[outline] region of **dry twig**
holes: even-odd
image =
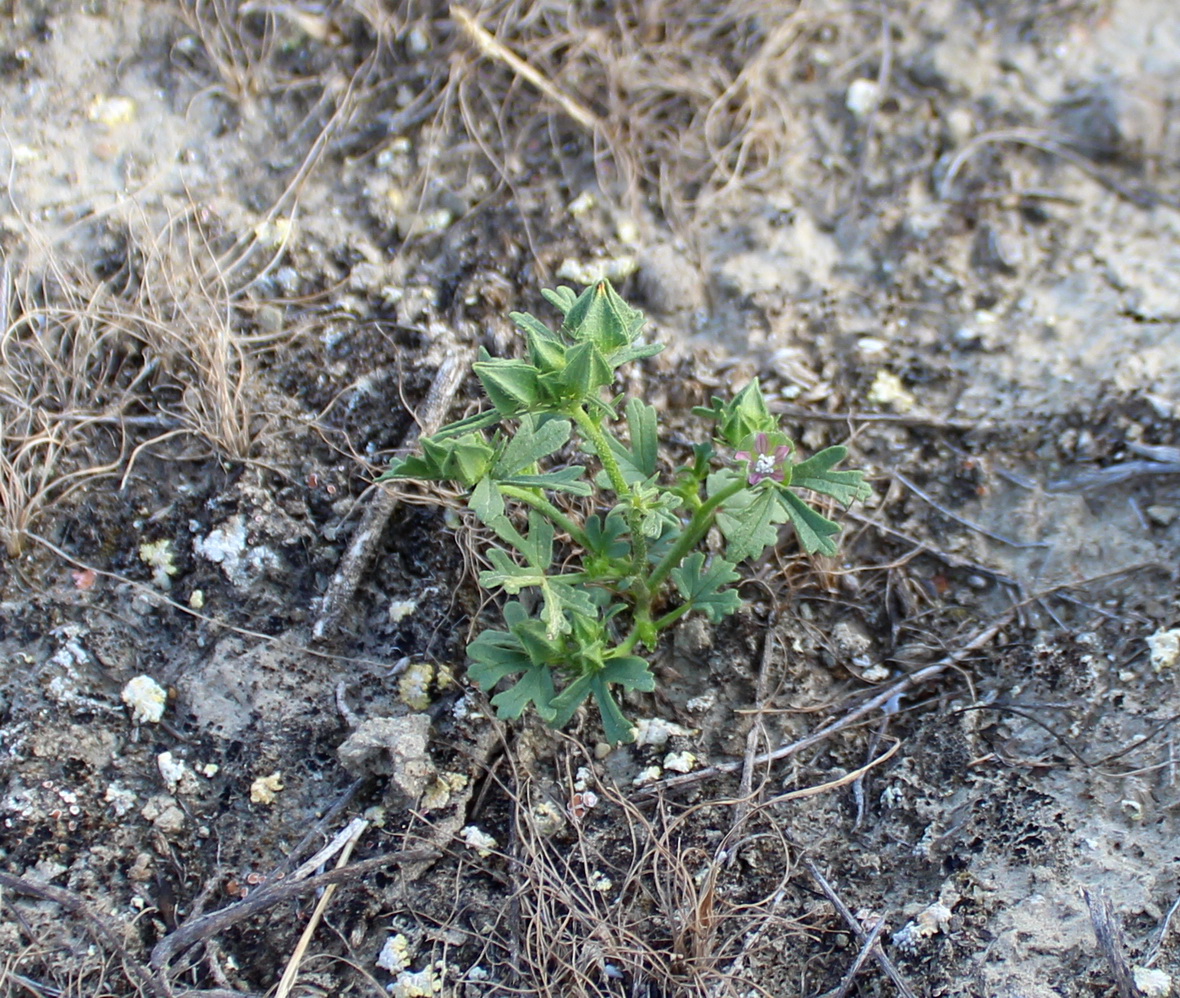
[[[346,609],[351,603],[363,575],[371,564],[385,527],[398,505],[397,493],[385,488],[378,487],[322,599],[321,610],[312,632],[313,641],[323,641],[335,632]],[[419,420],[419,429],[410,432],[402,444],[406,447],[414,447],[420,435],[430,435],[440,427],[466,371],[469,359],[465,352],[456,352],[447,357],[440,366],[426,398]]]
[[[763,765],[787,758],[853,725],[872,713],[938,677],[961,662],[964,658],[988,644],[1013,618],[1014,611],[1008,611],[977,633],[959,650],[937,662],[923,668],[889,686],[843,716],[803,738],[756,757],[753,765]],[[665,790],[674,789],[737,771],[745,764],[744,760],[721,763],[696,771],[647,784],[636,792],[637,797],[651,796]]]
[[[734,808],[729,837],[735,836],[747,817],[753,795],[753,776],[759,741],[768,741],[760,710],[765,706],[769,668],[776,640],[777,613],[772,613],[767,623],[763,649],[755,693],[755,708],[746,742],[746,755],[739,786],[738,801]],[[729,866],[736,862],[739,850],[734,849],[728,858]]]
[[[992,531],[958,515],[944,506],[900,472],[892,472],[895,479],[945,517],[983,536],[1008,546],[1018,549],[1049,548],[1052,544],[1042,541],[1018,541]]]
[[[287,998],[295,984],[300,964],[312,937],[336,889],[336,883],[325,888],[305,928],[281,978],[275,993],[275,998]],[[368,827],[369,821],[355,817],[328,847],[341,850],[336,866],[338,870],[348,862],[354,848],[360,837]],[[317,859],[318,855],[310,863]]]
[[[506,47],[478,23],[470,13],[458,5],[451,5],[451,16],[486,57],[504,64],[513,72],[527,81],[557,105],[577,123],[592,134],[602,132],[603,124],[595,114],[564,93],[541,73]]]
[[[847,907],[813,861],[805,858],[804,863],[819,887],[851,929],[858,940],[864,945],[868,940],[869,935],[859,921]],[[915,998],[915,995],[890,959],[878,945],[870,953],[904,998]],[[882,913],[879,924],[885,921]]]
[[[843,998],[847,995],[868,958],[878,947],[878,942],[886,924],[885,917],[880,917],[876,922],[871,932],[864,941],[855,960],[846,973],[839,986],[821,998]]]
[[[129,953],[116,928],[106,919],[96,914],[82,897],[70,890],[47,884],[40,884],[0,870],[0,886],[16,893],[56,903],[83,921],[94,940],[101,947],[117,954],[128,971],[145,991],[160,998],[168,998],[169,990],[164,983],[156,980],[147,967]]]
[[[1120,998],[1141,998],[1141,994],[1135,983],[1125,955],[1126,949],[1120,924],[1115,914],[1109,896],[1103,891],[1092,892],[1088,889],[1083,889],[1082,893],[1089,909],[1095,936],[1110,968]]]
[[[241,920],[266,910],[279,903],[327,886],[356,880],[373,871],[396,865],[404,865],[436,859],[440,854],[437,849],[428,848],[388,853],[314,876],[298,879],[294,876],[264,884],[244,899],[213,912],[188,921],[158,942],[153,949],[150,961],[158,979],[163,980],[169,965],[176,956],[205,939],[227,929]]]

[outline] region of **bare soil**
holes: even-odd
[[[491,3],[466,11],[432,3],[8,2],[0,9],[0,987],[8,995],[272,994],[295,953],[299,972],[279,993],[480,996],[1163,996],[1180,985],[1177,744],[1180,683],[1180,14],[1172,0],[895,0],[889,3]],[[596,715],[579,715],[566,732],[496,720],[463,675],[466,640],[498,617],[476,584],[481,536],[442,493],[404,493],[378,535],[342,616],[324,629],[327,594],[378,495],[371,480],[411,435],[446,358],[516,350],[509,309],[549,315],[539,289],[605,275],[650,316],[649,334],[667,346],[619,387],[660,407],[672,457],[701,431],[690,410],[758,375],[805,452],[843,441],[874,483],[875,499],[846,513],[840,558],[805,558],[789,534],[743,585],[748,607],[722,626],[688,620],[654,659],[659,691],[629,701],[642,743],[605,752]],[[299,866],[348,828],[360,836],[310,869],[348,861],[332,894]],[[136,716],[123,693],[136,676],[150,676],[167,695],[159,721]],[[452,418],[480,405],[469,377],[446,408]]]

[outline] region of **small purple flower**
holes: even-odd
[[[769,478],[781,483],[786,479],[786,462],[793,448],[789,442],[777,445],[772,452],[770,437],[765,432],[756,434],[754,444],[755,448],[754,453],[747,451],[736,452],[735,459],[748,461],[748,484],[754,486]]]

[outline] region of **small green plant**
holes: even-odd
[[[543,293],[565,318],[556,332],[529,314],[511,313],[527,340],[527,359],[493,359],[484,350],[473,368],[494,408],[449,425],[421,442],[421,455],[395,459],[381,479],[447,480],[468,489],[468,506],[504,545],[490,548],[480,583],[514,597],[502,609],[507,630],[484,630],[468,647],[470,677],[488,692],[510,676],[517,680],[492,698],[501,718],[517,718],[529,704],[554,728],[565,725],[582,702],[593,696],[612,744],[635,737],[613,689],[651,691],[655,680],[640,650],[655,648],[659,634],[693,611],[716,622],[740,608],[737,563],[757,557],[777,541],[779,524],[790,523],[808,553],[835,554],[838,526],[798,496],[798,489],[828,495],[846,506],[871,494],[861,471],[835,470],[847,449],[832,446],[799,463],[792,460],[794,447],[769,409],[755,379],[733,397],[693,411],[713,422],[713,440],[694,445],[691,461],[667,473],[661,468],[657,411],[637,397],[623,402],[611,392],[619,366],[661,351],[639,337],[644,318],[604,281],[577,295],[567,287]],[[724,557],[697,549],[715,524],[726,541]]]

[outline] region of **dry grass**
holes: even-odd
[[[159,236],[123,231],[123,268],[103,281],[67,263],[28,230],[35,260],[17,273],[6,261],[0,283],[0,538],[10,559],[21,555],[39,520],[78,490],[105,479],[126,478],[145,449],[176,437],[199,443],[187,455],[243,461],[255,458],[258,438],[268,425],[267,398],[253,367],[255,357],[287,334],[247,333],[254,309],[236,307],[229,288],[201,276],[208,262],[197,255],[205,243],[191,217],[173,219]]]
[[[709,846],[701,830],[725,824],[729,811],[726,802],[708,802],[674,813],[661,804],[644,810],[618,789],[594,785],[600,801],[582,820],[572,819],[556,834],[550,826],[554,806],[570,817],[566,802],[546,794],[531,775],[517,768],[511,786],[500,786],[510,802],[513,838],[505,847],[511,896],[479,962],[500,966],[494,977],[503,983],[490,993],[537,995],[546,998],[601,998],[622,993],[715,998],[771,994],[746,978],[743,968],[764,966],[786,942],[801,943],[813,930],[785,916],[783,902],[794,865],[792,849],[776,829],[773,817],[754,809],[745,823]],[[757,851],[763,875],[752,878],[748,869],[729,861],[733,850]],[[573,785],[573,766],[590,764],[582,746],[571,745],[566,761],[568,787]]]
[[[697,217],[732,194],[758,188],[765,181],[783,179],[776,173],[805,126],[793,90],[807,76],[802,57],[815,33],[830,21],[847,17],[842,11],[815,12],[800,4],[780,5],[769,17],[766,3],[740,0],[696,7],[666,0],[648,0],[595,7],[577,4],[543,5],[512,0],[484,5],[475,18],[501,44],[601,124],[592,137],[600,185],[605,192],[623,191],[637,219],[656,204],[666,220],[684,233]],[[537,92],[507,66],[489,67],[483,59],[487,49],[470,42],[451,79],[452,96],[465,127],[510,186],[517,180],[532,145],[544,131],[559,162],[565,158],[563,127],[552,120],[553,102],[537,112]]]
[[[128,388],[140,380],[142,361],[131,357],[117,333],[95,319],[95,301],[57,270],[56,275],[38,284],[26,275],[18,283],[7,260],[0,272],[0,540],[11,559],[23,554],[29,534],[49,509],[82,487],[116,474],[126,450],[124,423],[129,404]]]

